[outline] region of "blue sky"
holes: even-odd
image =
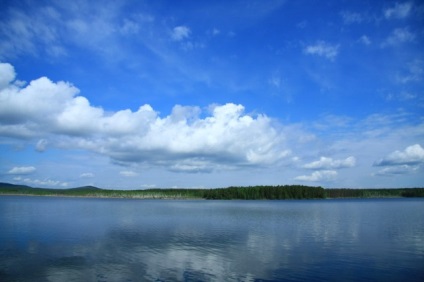
[[[224,187],[232,185],[263,185],[298,184],[353,188],[376,187],[423,187],[424,181],[424,4],[417,1],[99,1],[2,1],[0,7],[0,181],[34,186],[67,188],[85,185],[122,189],[138,189],[158,187]]]

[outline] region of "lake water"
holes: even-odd
[[[376,199],[285,201],[209,201],[102,199],[1,196],[0,201],[0,281],[360,281],[424,281],[424,199]]]

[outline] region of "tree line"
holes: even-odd
[[[321,187],[297,185],[257,186],[233,186],[226,188],[202,189],[157,189],[135,190],[112,190],[102,189],[90,186],[68,189],[57,189],[35,188],[27,186],[4,183],[0,183],[0,194],[19,195],[56,196],[97,197],[124,198],[167,199],[203,199],[230,200],[234,199],[247,200],[273,200],[296,199],[313,199],[336,198],[366,198],[389,197],[424,197],[424,188],[377,189],[325,189]]]
[[[325,197],[325,190],[321,187],[316,187],[297,185],[286,185],[282,186],[259,186],[237,187],[231,187],[225,188],[204,190],[204,199],[241,199],[245,200],[264,199],[276,200],[285,199],[317,199]]]
[[[424,197],[424,188],[407,188],[385,189],[351,189],[337,188],[335,189],[325,189],[326,194],[326,198],[368,198],[389,197]]]

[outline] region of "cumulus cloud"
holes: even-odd
[[[356,161],[355,157],[351,156],[343,160],[335,160],[331,158],[326,157],[322,157],[318,160],[304,165],[304,168],[311,169],[327,169],[325,170],[331,169],[335,169],[346,168],[355,166],[356,162]]]
[[[298,176],[294,179],[296,180],[310,182],[329,181],[330,181],[334,180],[337,176],[338,175],[337,171],[331,170],[324,170],[320,171],[314,171],[313,173],[309,175],[304,175]]]
[[[29,127],[22,128],[23,123],[33,123],[35,127],[37,123],[43,123],[44,125],[52,121],[52,117],[58,115],[64,106],[67,111],[75,102],[73,98],[80,91],[68,83],[63,82],[53,83],[46,76],[33,81],[27,86],[22,88],[14,84],[12,80],[9,81],[9,85],[0,90],[0,133],[5,131],[7,126],[18,125],[14,128],[15,136],[28,131]],[[5,68],[0,68],[0,77],[11,77],[15,70],[9,67]],[[34,131],[38,130],[34,127]]]
[[[383,12],[386,19],[402,19],[408,17],[412,9],[412,3],[408,2],[404,2],[406,3],[396,3],[394,7],[386,8]]]
[[[248,166],[266,166],[278,163],[290,155],[290,151],[285,144],[285,137],[277,124],[265,115],[249,115],[244,112],[244,106],[235,104],[214,105],[203,111],[198,107],[175,105],[169,115],[162,117],[149,105],[142,105],[135,112],[128,109],[114,112],[108,112],[98,107],[92,106],[86,98],[79,95],[79,90],[68,82],[52,82],[46,76],[32,81],[23,88],[11,83],[0,91],[0,134],[4,136],[34,140],[38,151],[46,150],[47,140],[50,147],[72,148],[93,151],[109,157],[115,162],[130,163],[142,163],[165,167],[173,171],[198,171],[205,172],[221,168]],[[11,73],[13,69],[7,67],[4,73]]]
[[[21,167],[14,167],[7,172],[8,174],[17,175],[23,175],[30,174],[36,171],[36,168],[32,166],[25,166]]]
[[[173,40],[178,41],[180,41],[189,37],[191,32],[191,30],[186,26],[178,26],[173,28],[171,36]]]
[[[402,151],[395,151],[390,154],[382,159],[374,163],[375,166],[387,166],[410,165],[416,165],[424,163],[424,150],[420,144],[415,144],[407,147]]]
[[[306,54],[322,56],[333,61],[338,54],[339,50],[339,45],[332,45],[326,42],[322,41],[318,41],[316,44],[307,46],[304,50]]]
[[[1,90],[8,86],[10,82],[14,81],[16,73],[15,75],[15,72],[14,68],[11,64],[5,63],[0,63],[0,90]]]

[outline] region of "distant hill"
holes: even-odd
[[[31,189],[32,187],[25,185],[19,185],[7,183],[0,182],[0,189]]]
[[[47,189],[56,190],[58,189],[52,188],[37,188],[25,185],[20,185],[2,182],[0,182],[0,189],[8,189],[6,190],[14,189],[12,190],[21,189]],[[103,189],[93,186],[81,186],[81,187],[62,189],[59,190],[79,191],[98,191],[103,190]]]
[[[70,188],[65,190],[78,191],[99,191],[103,190],[103,189],[93,186],[81,186],[83,187]]]
[[[67,194],[72,195],[85,194],[96,193],[104,191],[103,189],[92,186],[85,186],[73,188],[64,189],[48,188],[43,188],[33,187],[25,185],[19,185],[8,183],[0,182],[0,194],[15,194],[48,195],[52,194],[59,195],[65,195]]]

